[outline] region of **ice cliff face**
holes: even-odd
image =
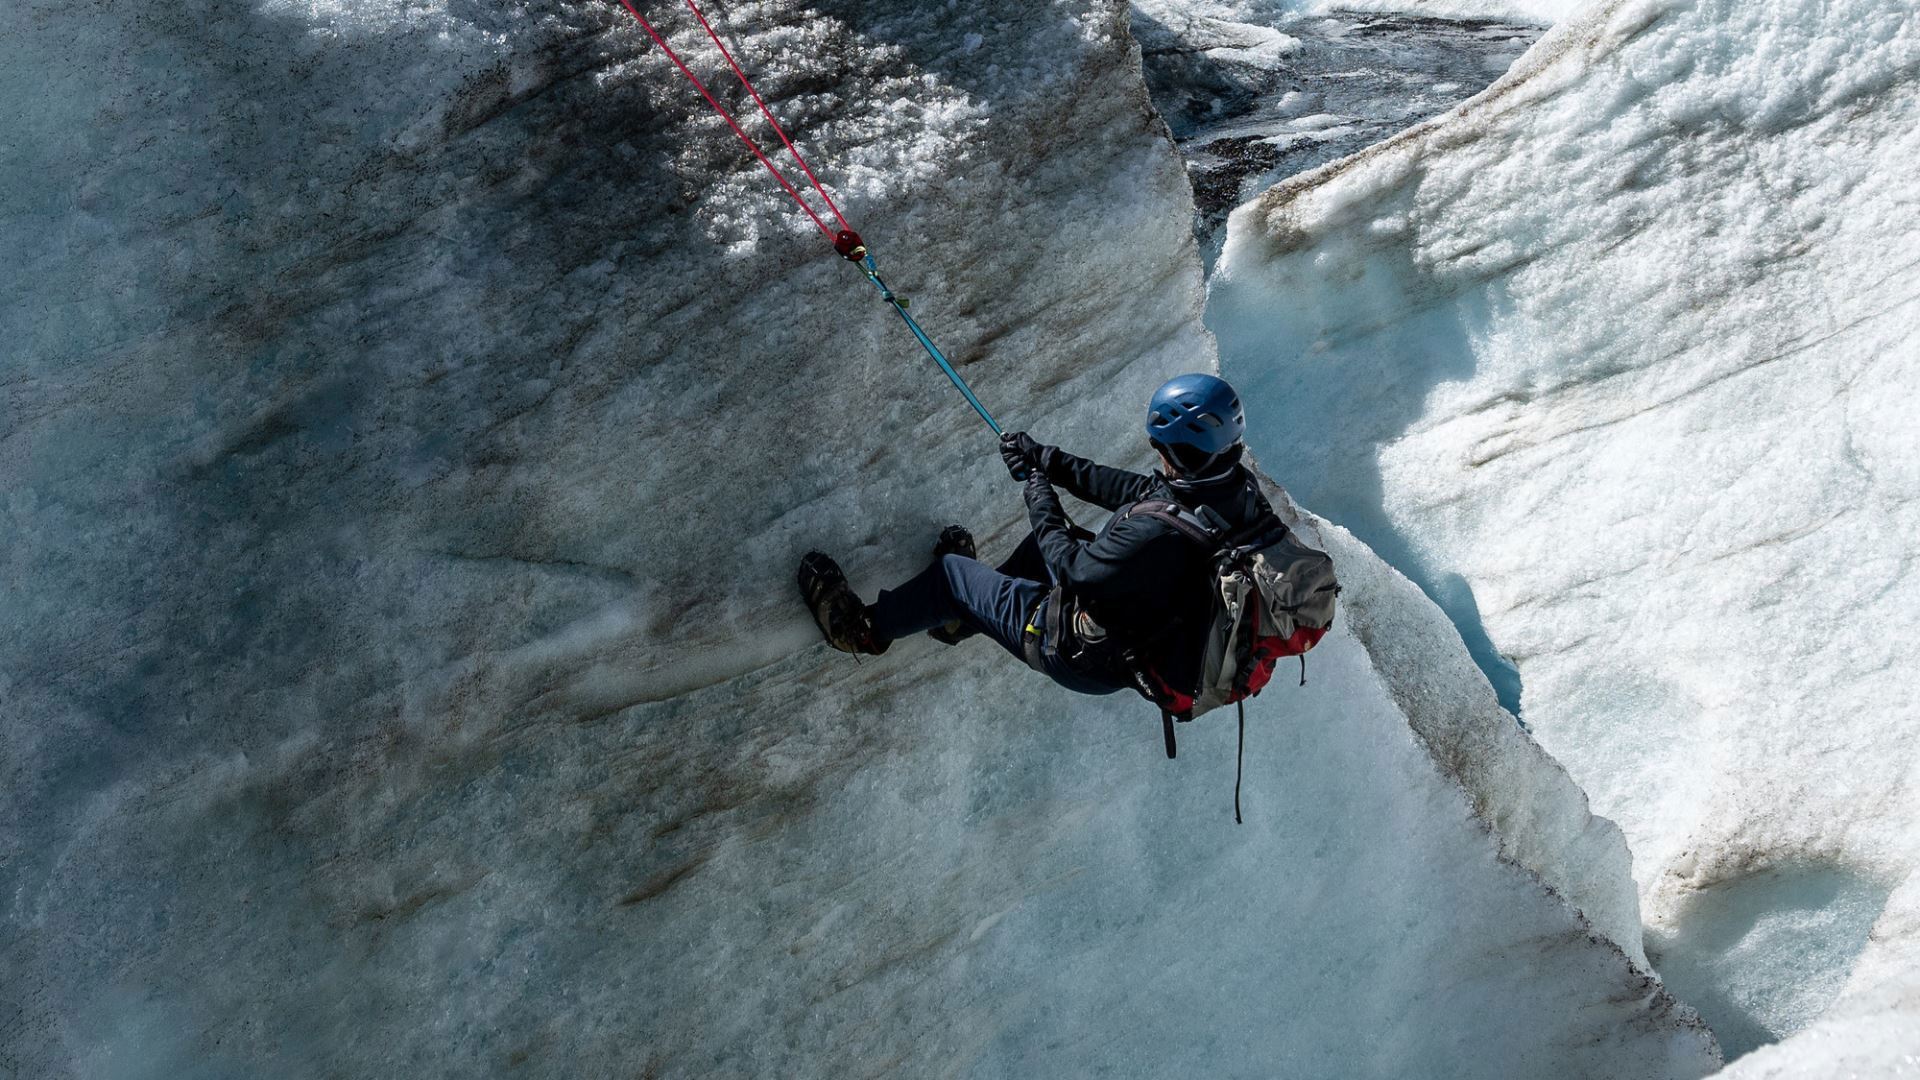
[[[987,649],[912,642],[859,666],[818,646],[789,591],[792,561],[812,544],[841,553],[867,590],[916,564],[940,522],[970,520],[994,553],[1015,536],[1016,506],[980,426],[613,6],[199,2],[135,7],[32,2],[3,10],[5,321],[0,669],[0,1072],[39,1077],[780,1075],[1700,1075],[1715,1060],[1709,1038],[1637,967],[1637,919],[1618,834],[1502,716],[1437,611],[1351,539],[1326,529],[1349,587],[1341,632],[1315,653],[1311,686],[1270,690],[1251,714],[1247,828],[1230,825],[1231,724],[1197,723],[1171,766],[1140,702],[1069,698]],[[1137,403],[1164,374],[1209,364],[1181,169],[1147,103],[1117,4],[742,5],[720,19],[905,292],[1006,419],[1099,457],[1134,457]]]
[[[1920,26],[1909,3],[1611,2],[1561,26],[1481,98],[1401,138],[1277,188],[1235,216],[1210,308],[1227,374],[1292,422],[1265,428],[1255,447],[1301,498],[1409,565],[1472,632],[1517,664],[1527,721],[1632,842],[1655,963],[1736,1054],[1826,1016],[1813,1030],[1735,1069],[1742,1075],[1834,1075],[1842,1067],[1884,1071],[1920,1051],[1916,865],[1920,865],[1920,715],[1912,701],[1911,653],[1920,628],[1914,537],[1920,534],[1920,300],[1913,164],[1920,156]]]

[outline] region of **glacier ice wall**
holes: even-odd
[[[1736,1053],[1800,1027],[1832,1005],[1835,1024],[1878,1026],[1893,1042],[1822,1041],[1886,1063],[1917,1048],[1913,868],[1920,863],[1920,722],[1908,672],[1920,625],[1914,538],[1920,534],[1920,278],[1912,162],[1920,159],[1920,27],[1910,4],[1637,0],[1603,5],[1559,27],[1483,96],[1390,142],[1277,188],[1237,214],[1209,303],[1225,370],[1259,403],[1290,417],[1255,447],[1305,502],[1397,553],[1520,670],[1526,720],[1632,842],[1656,965]]]
[[[1232,726],[1197,723],[1171,766],[1140,703],[1066,697],[987,649],[912,642],[861,665],[823,650],[790,595],[793,559],[813,544],[841,553],[865,588],[912,567],[944,520],[973,521],[991,552],[1011,543],[1017,508],[979,425],[612,5],[197,0],[159,7],[24,2],[0,10],[7,131],[0,204],[11,245],[0,300],[11,338],[0,427],[0,770],[0,1071],[40,1077],[615,1075],[1463,1075],[1696,1076],[1713,1066],[1712,1042],[1643,970],[1621,838],[1501,716],[1437,611],[1354,541],[1328,530],[1350,585],[1342,631],[1314,654],[1312,685],[1269,692],[1251,715],[1246,829],[1229,824]],[[718,14],[901,287],[1007,420],[1104,458],[1132,456],[1137,403],[1164,374],[1209,363],[1182,171],[1147,103],[1119,4],[828,4],[748,4]]]

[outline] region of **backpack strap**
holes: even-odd
[[[1178,755],[1173,725],[1175,721],[1187,722],[1193,719],[1190,698],[1181,699],[1171,698],[1149,673],[1136,650],[1129,648],[1122,653],[1122,662],[1132,681],[1133,688],[1160,710],[1163,728],[1163,736],[1167,758],[1172,759]]]
[[[1245,723],[1244,700],[1236,702],[1238,713],[1238,740],[1236,752],[1236,775],[1234,793],[1234,808],[1236,824],[1243,824],[1240,799],[1243,766]]]
[[[1149,517],[1164,522],[1194,541],[1210,548],[1218,548],[1220,540],[1220,531],[1211,525],[1198,514],[1177,503],[1164,500],[1143,500],[1132,505],[1123,513],[1123,519],[1138,517]]]
[[[1272,546],[1292,530],[1269,509],[1265,509],[1244,525],[1235,529],[1211,508],[1203,507],[1197,511],[1177,503],[1164,500],[1143,500],[1128,508],[1122,517],[1146,516],[1167,523],[1189,538],[1213,551],[1228,551],[1251,545]]]

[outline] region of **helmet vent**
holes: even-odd
[[[1237,444],[1244,434],[1245,420],[1242,399],[1225,381],[1206,373],[1192,373],[1171,378],[1159,388],[1147,404],[1146,433],[1159,445],[1188,451],[1183,456],[1197,460],[1210,459]]]

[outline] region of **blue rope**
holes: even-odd
[[[866,254],[860,265],[867,278],[873,282],[883,298],[898,312],[918,341],[997,436],[1003,433],[1001,427],[979,400],[963,378],[906,309],[906,302],[896,296],[880,277],[871,254]]]

